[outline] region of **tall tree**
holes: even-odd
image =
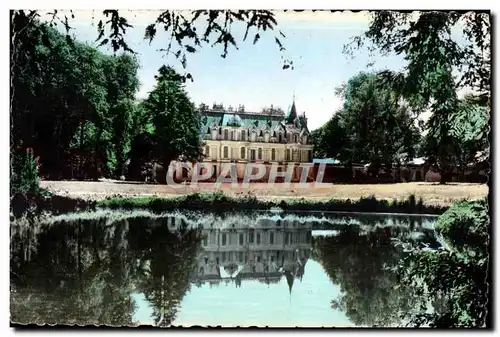
[[[311,141],[314,147],[313,149],[315,157],[319,157],[338,158],[340,152],[341,152],[347,141],[345,131],[342,127],[339,115],[335,114],[326,124],[317,129],[312,131],[311,136]]]
[[[458,88],[473,90],[490,106],[491,49],[491,23],[489,14],[476,12],[459,13],[455,12],[420,12],[406,13],[383,11],[373,12],[369,28],[362,36],[355,37],[353,43],[345,47],[347,52],[352,52],[352,47],[359,48],[366,42],[383,53],[394,53],[403,55],[407,63],[401,74],[385,73],[398,92],[406,97],[413,107],[421,111],[429,109],[433,112],[427,124],[430,153],[435,159],[435,163],[441,172],[441,183],[445,182],[453,161],[449,151],[453,146],[453,123],[457,121],[453,116],[459,109],[456,92]],[[460,43],[453,38],[452,29],[458,27],[463,33],[466,42]],[[459,74],[458,80],[451,75],[455,72]]]
[[[337,94],[344,98],[344,105],[324,127],[320,144],[327,148],[327,153],[338,158],[342,163],[358,163],[369,162],[378,168],[383,164],[389,170],[395,162],[402,162],[414,156],[415,147],[419,139],[418,125],[414,113],[404,101],[398,97],[389,85],[383,80],[379,74],[369,73],[360,73],[349,80],[347,84],[337,89]]]
[[[163,65],[159,70],[156,79],[157,83],[144,103],[144,107],[150,117],[154,130],[154,144],[153,155],[154,159],[162,163],[166,171],[172,160],[196,160],[201,158],[200,117],[194,105],[190,100],[183,86],[180,75],[173,69]]]
[[[107,79],[107,100],[110,106],[107,116],[107,120],[109,124],[110,138],[111,145],[107,147],[109,156],[113,160],[108,160],[108,167],[114,176],[119,177],[125,174],[127,156],[130,149],[130,143],[132,138],[133,128],[133,120],[136,108],[135,103],[135,95],[139,87],[139,80],[137,74],[139,66],[137,59],[130,55],[123,54],[121,55],[108,58],[105,66],[105,70]]]
[[[40,173],[53,179],[77,177],[85,178],[80,173],[90,174],[90,166],[82,167],[86,161],[80,161],[79,170],[75,172],[65,169],[72,165],[72,159],[76,155],[94,162],[93,167],[103,169],[101,174],[108,175],[112,174],[121,175],[128,151],[134,105],[133,100],[139,84],[137,75],[138,63],[131,55],[109,56],[99,52],[96,48],[69,39],[45,23],[38,22],[37,17],[22,11],[13,14],[12,34],[13,38],[12,60],[11,141],[11,151],[13,158],[18,157],[29,147],[33,148],[35,155],[40,157]],[[21,161],[13,161],[13,170],[20,172],[20,168],[14,168]],[[99,177],[99,172],[94,170],[93,178]]]

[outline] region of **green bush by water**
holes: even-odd
[[[373,196],[356,200],[343,200],[333,199],[326,201],[315,201],[304,199],[295,199],[276,201],[270,201],[260,200],[253,195],[249,195],[241,197],[233,197],[227,196],[220,192],[210,194],[203,194],[195,193],[183,196],[170,198],[152,197],[118,197],[106,199],[97,203],[98,207],[114,209],[133,209],[137,208],[148,209],[154,212],[160,212],[178,209],[201,210],[216,212],[255,210],[268,210],[272,208],[279,208],[285,211],[322,211],[355,212],[398,213],[421,214],[442,214],[447,208],[441,207],[424,205],[421,199],[417,201],[413,195],[406,200],[402,201],[395,200],[391,201],[383,200],[378,200]]]

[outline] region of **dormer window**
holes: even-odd
[[[215,127],[213,130],[212,128],[212,140],[217,140],[218,135],[218,131]]]
[[[269,142],[270,137],[268,136],[270,136],[269,132],[266,131],[264,135],[264,140],[265,142]]]

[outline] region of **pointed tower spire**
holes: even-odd
[[[287,119],[286,117],[286,122],[290,124],[293,123],[297,116],[297,112],[295,102],[295,92],[293,95],[293,100],[292,105],[288,114]]]
[[[289,294],[291,295],[294,281],[294,276],[291,272],[287,271],[285,271],[285,275],[289,290]]]

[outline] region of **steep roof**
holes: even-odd
[[[292,105],[289,107],[287,115],[280,110],[275,110],[271,109],[260,112],[236,111],[227,111],[222,109],[214,110],[200,110],[202,134],[207,133],[208,128],[214,125],[219,126],[230,126],[248,128],[254,128],[258,130],[278,130],[281,128],[288,131],[296,130],[301,133],[301,137],[304,133],[309,134],[307,127],[307,119],[303,116],[298,116],[294,99]],[[294,125],[298,121],[297,126]]]

